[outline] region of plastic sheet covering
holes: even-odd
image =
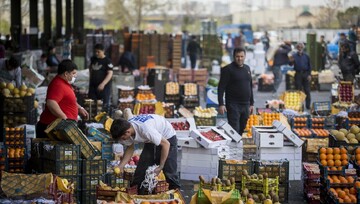
[[[28,174],[8,173],[3,171],[1,181],[1,187],[5,195],[9,198],[23,198],[27,199],[39,197],[44,196],[45,198],[48,194],[48,188],[53,182],[53,176],[51,173],[45,174],[36,175],[32,174]]]

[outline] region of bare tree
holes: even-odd
[[[345,12],[338,12],[337,17],[338,21],[339,19],[340,27],[343,28],[349,28],[351,25],[356,24],[357,24],[358,20],[360,23],[360,7],[350,7],[352,8],[348,8]]]
[[[157,0],[106,0],[105,11],[107,20],[112,23],[119,22],[120,26],[127,26],[132,27],[137,30],[142,29],[143,16],[152,13],[158,13],[162,11],[162,9],[169,5],[173,0],[167,0],[163,1]]]
[[[337,18],[336,20],[336,15],[338,11],[343,5],[342,1],[340,0],[325,0],[325,5],[322,10],[318,18],[318,27],[323,28],[330,28],[335,27],[337,23],[336,24]]]

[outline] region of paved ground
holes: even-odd
[[[307,203],[303,197],[303,186],[302,181],[291,181],[289,187],[289,202],[287,203],[294,204],[300,204]],[[272,92],[258,92],[256,87],[254,89],[255,107],[260,108],[264,108],[266,100],[274,99]],[[192,195],[195,193],[194,188],[194,184],[198,184],[198,181],[189,181],[181,180],[182,188],[182,192],[187,203],[189,203]],[[330,101],[331,95],[330,91],[312,91],[311,96],[312,102],[319,101]],[[278,92],[281,93],[285,91],[285,76],[284,76]],[[205,106],[204,97],[199,97],[202,99],[201,104],[204,108]],[[330,69],[334,70],[338,69],[337,66],[334,66]],[[214,76],[217,77],[219,76]]]

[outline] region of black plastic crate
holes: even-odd
[[[100,182],[100,181],[105,182],[105,176],[103,175],[82,175],[82,189],[88,191],[93,190],[91,191],[95,191],[98,184],[99,186]]]
[[[278,194],[280,203],[287,203],[289,199],[288,196],[289,198],[289,183],[282,183],[284,184],[279,184],[279,189]]]
[[[80,164],[81,160],[66,161],[54,160],[43,159],[42,161],[43,163],[43,173],[52,173],[57,175],[68,176],[73,176],[80,175]]]
[[[9,113],[7,112],[18,113],[30,112],[33,108],[34,110],[34,102],[35,98],[34,94],[31,96],[26,96],[18,98],[10,97],[6,97],[1,94],[0,95],[0,112]]]
[[[79,203],[84,204],[97,204],[96,194],[96,190],[87,190],[83,189],[81,192],[81,202]]]
[[[48,129],[45,130],[49,134],[54,134],[54,130],[55,131],[61,135],[65,140],[71,143],[76,145],[80,145],[80,149],[82,157],[82,158],[87,159],[93,159],[94,157],[101,156],[101,152],[96,148],[92,145],[84,133],[79,129],[77,124],[76,121],[72,120],[64,120],[58,119],[49,125]]]
[[[82,160],[82,174],[85,175],[97,175],[104,174],[106,173],[106,169],[107,161],[105,160]]]
[[[236,182],[241,181],[242,181],[242,171],[245,170],[247,171],[248,175],[252,175],[254,172],[254,170],[253,161],[249,160],[243,160],[239,161],[235,160],[220,160],[219,163],[218,176],[219,178],[224,180],[229,179],[232,177],[234,177]]]
[[[2,130],[5,128],[12,128],[25,124],[36,124],[37,120],[37,109],[33,109],[28,112],[19,113],[5,112],[0,112],[0,130]],[[3,137],[1,137],[1,141],[3,141]],[[0,135],[3,136],[3,135],[4,134]]]
[[[49,141],[47,142],[42,142],[40,146],[43,149],[42,156],[44,159],[55,160],[63,161],[74,160],[79,160],[80,158],[80,147],[79,145],[69,144],[58,142]]]
[[[117,187],[122,188],[122,187],[126,188],[130,187],[130,183],[131,181],[124,179],[123,176],[119,175],[119,176],[112,173],[107,173],[105,176],[105,183],[113,188]]]
[[[277,178],[275,177],[279,176],[279,182],[280,184],[289,182],[289,161],[285,159],[285,160],[262,161],[254,161],[254,173],[258,174],[262,174],[267,173],[269,178]]]

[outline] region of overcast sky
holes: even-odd
[[[307,5],[315,6],[324,5],[327,0],[290,0],[292,6]],[[226,3],[235,3],[238,1],[234,0],[176,0],[179,2],[184,2],[197,1],[207,3],[205,2],[212,1],[220,1]],[[359,6],[359,0],[342,0],[346,5],[344,6]],[[91,1],[93,5],[97,5],[100,6],[104,4],[105,2],[105,0],[89,0]],[[270,0],[253,0],[251,1],[255,3],[253,4],[260,4],[267,1],[272,1]],[[282,0],[271,0],[274,1],[284,1]]]

